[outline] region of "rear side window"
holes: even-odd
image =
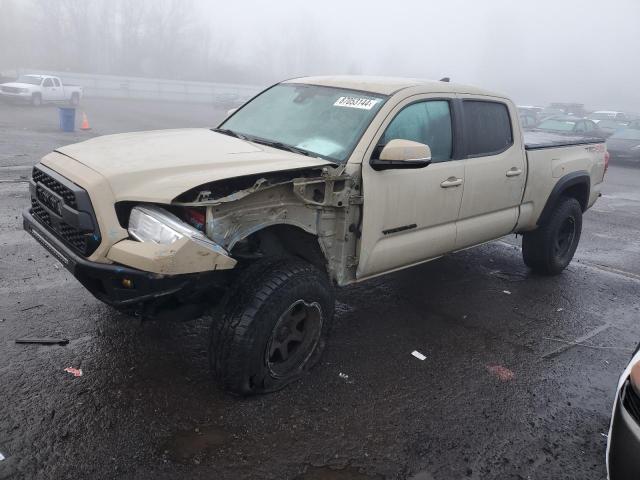
[[[447,100],[429,100],[411,104],[399,112],[389,125],[379,143],[383,145],[394,139],[401,139],[410,140],[429,145],[432,153],[432,160],[436,162],[450,160],[452,153],[452,122],[449,103]]]
[[[497,102],[467,100],[463,102],[466,151],[467,156],[485,156],[500,153],[513,144],[513,136],[508,107],[504,104]]]
[[[56,87],[59,87],[60,85],[60,83],[58,79],[56,78],[54,78],[53,81]]]

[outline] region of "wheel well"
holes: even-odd
[[[564,197],[575,198],[579,203],[583,212],[587,210],[590,192],[590,179],[589,174],[585,171],[579,171],[568,174],[557,182],[550,194],[537,222],[538,225],[545,223],[563,196]]]
[[[295,256],[303,259],[323,270],[327,269],[327,262],[318,241],[318,237],[292,225],[279,224],[268,227],[253,233],[244,239],[236,243],[231,252],[231,256],[236,256],[240,258],[256,256]]]
[[[584,182],[580,182],[572,185],[563,190],[561,196],[575,198],[580,204],[583,212],[587,209],[589,197],[589,189],[588,184]]]

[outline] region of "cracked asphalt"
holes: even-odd
[[[312,480],[397,479],[605,479],[604,457],[610,410],[618,377],[640,337],[640,188],[640,169],[611,165],[602,197],[584,217],[584,233],[573,264],[558,278],[532,276],[522,263],[518,239],[507,238],[339,291],[335,325],[323,360],[309,377],[275,394],[246,399],[226,395],[211,381],[205,357],[209,326],[205,320],[140,323],[101,304],[21,229],[20,211],[28,204],[27,180],[32,165],[53,148],[100,134],[147,129],[214,125],[223,113],[209,105],[86,100],[83,105],[94,130],[67,134],[58,131],[55,107],[0,106],[0,454],[0,479],[289,479]],[[67,346],[16,345],[15,339],[26,336],[57,336],[70,339]],[[83,369],[79,378],[63,370],[68,367]],[[422,362],[410,354],[416,349],[427,357]]]

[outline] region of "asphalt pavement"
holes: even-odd
[[[602,197],[584,217],[583,236],[574,261],[561,276],[548,278],[531,275],[522,263],[518,239],[511,237],[339,291],[337,315],[325,357],[311,375],[275,394],[245,399],[224,394],[209,377],[206,354],[209,324],[204,320],[142,323],[118,313],[96,300],[21,228],[20,211],[28,205],[27,179],[32,165],[53,148],[95,136],[133,130],[215,125],[224,113],[210,105],[89,100],[82,104],[93,130],[68,134],[59,131],[56,108],[0,105],[0,450],[0,478],[35,479],[288,479],[315,480],[396,479],[432,480],[459,479],[605,479],[604,459],[609,416],[617,379],[640,337],[640,169],[611,165]],[[15,339],[26,336],[68,337],[68,346],[16,345]],[[69,367],[83,370],[79,378],[64,370]],[[416,349],[427,358],[420,360],[410,354]]]

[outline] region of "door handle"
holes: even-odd
[[[462,185],[463,181],[463,179],[452,176],[442,182],[441,181],[440,187],[445,188],[456,187]]]
[[[517,167],[512,167],[511,169],[506,172],[506,176],[509,177],[513,177],[518,176],[522,174],[522,169],[521,169]]]

